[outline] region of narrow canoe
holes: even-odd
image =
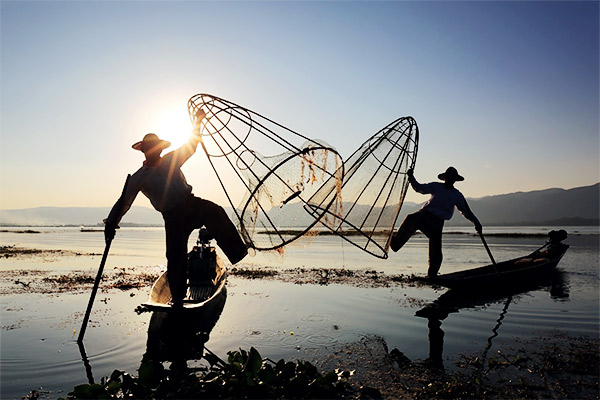
[[[484,266],[478,268],[439,275],[435,278],[429,280],[429,282],[454,289],[464,289],[477,290],[502,285],[511,285],[522,284],[545,277],[554,270],[570,246],[562,243],[567,233],[563,231],[553,231],[549,234],[550,240],[540,248],[528,255],[497,263]],[[554,232],[561,232],[560,235]]]
[[[171,300],[171,293],[166,272],[161,275],[154,283],[150,292],[148,300],[140,306],[139,311],[172,311],[177,310],[181,311],[194,312],[202,311],[206,306],[215,301],[219,295],[225,288],[227,277],[227,272],[223,263],[216,253],[214,247],[208,246],[195,246],[188,256],[188,265],[187,292],[182,309],[172,307],[169,303]]]

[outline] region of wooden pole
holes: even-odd
[[[489,248],[485,239],[482,233],[480,232],[479,231],[479,235],[486,250],[492,262],[492,264],[496,273],[499,275],[501,275],[500,274],[497,268],[496,263]]]
[[[77,341],[80,345],[83,341],[89,318],[94,301],[99,285],[100,281],[102,277],[104,267],[109,252],[110,246],[112,240],[107,240],[106,244],[102,259],[100,265],[88,304],[87,308]]]
[[[77,341],[80,345],[83,341],[83,338],[85,334],[91,311],[95,298],[103,272],[104,267],[109,251],[112,239],[108,239],[106,242],[105,248],[99,268],[92,291],[88,304],[87,308]],[[128,175],[123,188],[122,194],[117,203],[117,204],[122,205],[125,195],[129,180],[132,175]]]

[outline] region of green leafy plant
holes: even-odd
[[[161,362],[147,361],[140,366],[137,377],[116,369],[109,378],[103,378],[100,383],[78,385],[67,395],[67,399],[100,399],[123,398],[148,399],[223,398],[285,398],[296,399],[341,398],[356,397],[361,394],[352,388],[348,381],[352,373],[347,371],[334,370],[321,374],[314,365],[305,361],[288,362],[281,360],[274,362],[268,359],[264,360],[256,349],[252,347],[249,351],[243,350],[228,352],[227,363],[210,353],[204,358],[212,365],[208,370],[199,374],[185,368],[185,362],[181,365],[173,363],[168,371],[163,366]],[[368,389],[370,397],[377,397],[378,391],[371,388],[361,388],[360,392]]]

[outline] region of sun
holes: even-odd
[[[167,110],[159,115],[154,129],[160,138],[171,142],[173,148],[177,148],[179,147],[188,141],[192,132],[192,125],[186,109],[180,107]]]

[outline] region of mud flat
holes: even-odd
[[[284,269],[266,268],[253,266],[247,267],[239,267],[233,266],[228,271],[230,276],[245,279],[262,279],[279,281],[303,285],[322,285],[337,284],[368,288],[375,288],[406,285],[413,286],[423,285],[411,276],[403,275],[389,275],[373,269],[356,270],[340,268],[299,268]],[[66,273],[61,273],[56,271],[15,269],[3,271],[0,281],[0,294],[31,293],[55,293],[87,290],[93,286],[95,274],[81,270],[77,270]],[[104,272],[102,286],[104,290],[113,288],[122,289],[140,288],[151,285],[160,275],[158,267],[150,267],[151,272],[139,272],[140,268],[124,268],[114,267]],[[63,250],[22,248],[13,246],[0,246],[0,257],[11,260],[36,259],[41,263],[50,260],[54,262],[62,257],[79,257],[100,256],[96,253],[86,253]]]
[[[354,372],[350,382],[357,387],[366,386],[376,389],[383,398],[395,399],[402,398],[412,399],[467,398],[487,399],[504,398],[526,398],[539,399],[558,398],[581,399],[597,399],[600,393],[598,370],[600,357],[597,351],[600,341],[594,338],[570,337],[557,332],[552,335],[532,339],[485,356],[478,354],[465,355],[456,362],[457,369],[448,370],[434,360],[411,361],[398,349],[389,350],[384,339],[378,336],[367,336],[358,342],[345,344],[339,348],[319,350],[312,361],[318,368],[324,370],[337,368]]]

